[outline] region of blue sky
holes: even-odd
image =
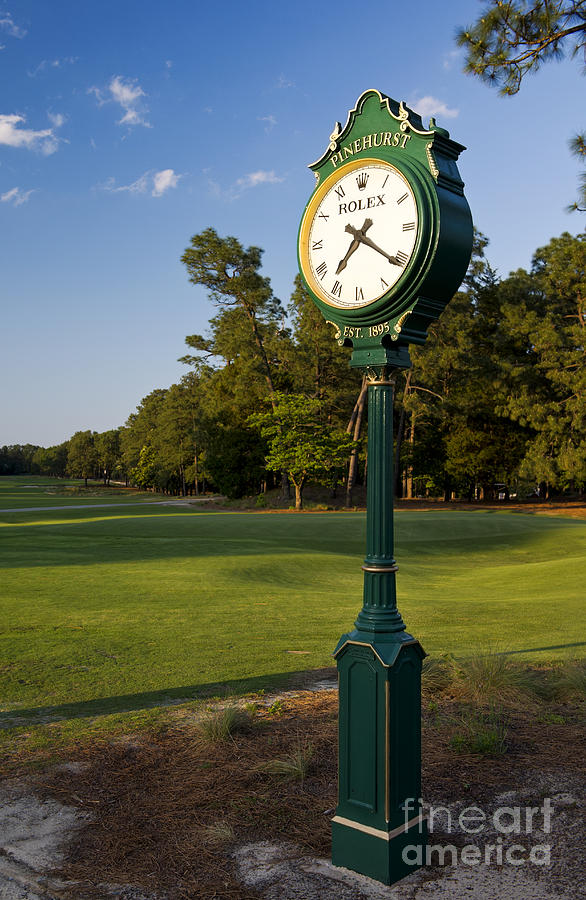
[[[468,146],[459,163],[476,226],[490,238],[488,257],[501,275],[530,263],[534,250],[565,230],[580,232],[584,218],[563,210],[575,197],[578,166],[566,147],[571,134],[583,127],[584,83],[577,60],[549,64],[525,82],[519,95],[506,99],[462,72],[462,55],[453,42],[456,28],[474,21],[482,5],[475,0],[393,2],[279,3],[256,0],[213,4],[198,2],[31,0],[0,2],[0,361],[1,393],[0,444],[32,442],[46,446],[63,441],[79,429],[105,430],[122,424],[147,392],[176,382],[187,369],[176,361],[185,351],[184,336],[202,332],[214,311],[203,290],[190,285],[179,259],[191,236],[208,226],[264,248],[264,273],[271,278],[276,295],[287,303],[296,271],[296,229],[315,180],[306,165],[322,155],[336,119],[342,122],[362,91],[375,87],[448,128],[453,138]]]

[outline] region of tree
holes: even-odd
[[[191,238],[191,246],[186,249],[181,259],[187,269],[190,282],[205,286],[210,292],[210,298],[223,310],[213,322],[215,334],[212,340],[195,335],[186,338],[188,345],[209,355],[220,355],[226,357],[226,347],[222,345],[223,335],[238,333],[242,334],[245,326],[253,340],[260,369],[265,380],[269,395],[272,399],[276,389],[274,373],[274,361],[267,349],[267,335],[284,316],[279,301],[274,297],[269,279],[260,275],[262,252],[260,248],[252,246],[247,249],[234,237],[221,238],[213,228],[208,228]],[[238,341],[228,349],[228,356],[238,356]],[[193,360],[186,358],[187,363]]]
[[[346,485],[346,505],[350,506],[352,502],[352,492],[358,476],[359,442],[366,405],[366,380],[354,369],[349,366],[350,356],[348,349],[340,346],[334,339],[332,324],[326,321],[312,299],[300,276],[296,275],[289,311],[293,324],[293,345],[291,354],[290,367],[296,390],[319,399],[328,422],[343,425],[354,440],[348,464],[348,473]]]
[[[544,484],[545,489],[583,489],[586,484],[586,363],[584,350],[586,334],[586,235],[575,236],[565,233],[535,252],[530,274],[520,269],[502,284],[501,299],[504,327],[517,341],[516,354],[510,356],[506,371],[506,388],[503,408],[512,419],[530,430],[531,434],[522,462],[521,473],[535,482]]]
[[[503,329],[499,283],[484,254],[488,239],[477,232],[464,290],[457,293],[438,321],[432,324],[426,345],[410,350],[414,368],[407,374],[399,418],[398,439],[399,469],[403,471],[406,497],[412,497],[416,486],[422,492],[438,493],[443,488],[444,498],[449,500],[453,490],[473,498],[478,487],[483,496],[490,496],[496,483],[505,482],[512,478],[523,455],[526,437],[522,424],[513,425],[505,407],[507,392],[502,373],[502,361],[514,352],[509,334]]]
[[[140,451],[138,463],[131,471],[131,478],[141,489],[147,489],[154,486],[157,475],[158,468],[154,449],[149,446],[144,446]]]
[[[122,456],[120,437],[120,429],[113,429],[95,435],[95,444],[98,460],[98,465],[105,484],[109,484],[114,469],[120,464]]]
[[[4,475],[27,474],[32,474],[35,470],[34,459],[35,455],[40,448],[36,445],[27,444],[25,445],[17,445],[3,446],[0,450],[0,474]]]
[[[47,448],[38,448],[33,457],[33,465],[40,474],[55,477],[64,477],[67,469],[68,441],[59,445]]]
[[[321,404],[319,399],[299,395],[276,393],[274,406],[271,412],[255,414],[249,417],[250,423],[258,428],[270,445],[266,461],[267,468],[273,471],[286,471],[295,487],[296,509],[302,509],[304,488],[309,478],[330,486],[339,478],[338,473],[345,462],[354,443],[351,436],[341,429],[323,422],[321,418]]]
[[[522,80],[529,72],[537,71],[544,62],[561,58],[569,45],[572,55],[577,55],[586,45],[586,0],[490,0],[473,26],[458,30],[456,41],[467,50],[465,71],[476,75],[489,84],[498,87],[502,96],[515,94],[520,90]],[[580,194],[578,202],[571,205],[570,209],[586,210],[586,172],[580,178]],[[571,144],[572,152],[581,157],[585,156],[586,135],[575,136]]]
[[[122,462],[125,473],[130,473],[138,464],[141,452],[144,447],[152,444],[155,432],[158,426],[160,412],[164,402],[167,391],[166,389],[156,389],[142,399],[135,412],[129,416],[125,425],[121,430],[121,444]]]
[[[96,433],[89,430],[76,432],[69,441],[67,467],[68,474],[74,477],[84,478],[86,488],[87,486],[88,478],[95,476],[98,463],[98,456],[95,444],[95,439]]]

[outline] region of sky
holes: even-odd
[[[524,81],[520,94],[508,99],[463,72],[463,55],[453,39],[457,28],[474,22],[484,5],[476,0],[413,0],[409,3],[340,0],[320,7],[305,0],[287,4],[257,0],[234,2],[103,0],[0,0],[0,444],[31,443],[50,447],[80,430],[102,431],[122,425],[147,393],[178,381],[188,370],[177,359],[186,352],[185,335],[204,332],[214,311],[204,289],[190,284],[180,258],[193,235],[208,227],[264,249],[263,268],[280,300],[288,302],[297,268],[296,247],[298,224],[315,182],[307,165],[322,155],[336,121],[343,123],[360,94],[371,87],[406,103],[427,119],[431,115],[467,148],[458,161],[475,225],[491,240],[486,255],[501,276],[530,265],[533,252],[564,231],[582,232],[584,217],[564,210],[575,198],[579,167],[568,151],[568,139],[584,126],[584,82],[577,59],[551,63]]]

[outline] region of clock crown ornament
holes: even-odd
[[[431,120],[427,130],[417,112],[372,88],[364,92],[350,111],[344,128],[337,122],[325,153],[310,166],[317,180],[301,221],[298,243],[299,268],[310,294],[325,318],[335,326],[338,343],[354,348],[350,364],[366,370],[371,367],[409,365],[408,344],[425,342],[429,323],[437,318],[462,281],[470,259],[473,232],[472,221],[456,162],[464,148]]]

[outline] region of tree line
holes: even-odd
[[[287,308],[274,296],[269,279],[261,274],[262,251],[208,229],[193,237],[182,257],[190,281],[206,288],[215,309],[206,334],[187,336],[186,373],[177,384],[148,393],[122,427],[104,432],[80,431],[59,446],[44,448],[30,445],[0,448],[0,474],[20,473],[122,480],[137,486],[182,495],[214,490],[231,497],[262,496],[271,488],[294,489],[297,508],[302,506],[304,486],[311,481],[345,492],[347,506],[352,504],[354,487],[365,480],[367,468],[366,424],[366,385],[361,375],[349,367],[350,350],[335,343],[333,328],[322,319],[298,276]],[[536,251],[529,271],[520,269],[501,280],[486,258],[487,239],[477,232],[472,260],[463,286],[431,329],[425,346],[411,348],[412,368],[397,374],[395,400],[395,468],[398,497],[491,498],[497,495],[583,491],[586,481],[585,343],[586,236],[564,233]]]

